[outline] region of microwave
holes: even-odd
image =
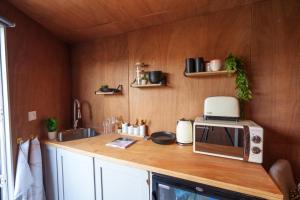
[[[263,163],[263,128],[252,121],[248,120],[232,121],[210,120],[206,120],[200,117],[196,118],[193,127],[193,151],[196,153],[227,158],[241,160],[256,163]]]

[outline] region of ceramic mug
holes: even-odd
[[[203,57],[199,57],[195,59],[195,72],[201,72],[205,71],[205,63]]]
[[[187,58],[186,61],[185,73],[194,73],[195,71],[195,59],[193,58]]]
[[[213,59],[215,60],[211,60],[210,63],[210,70],[213,71],[219,71],[221,68],[221,60],[217,59]]]
[[[210,66],[210,62],[206,62],[205,65],[205,70],[206,72],[210,72],[211,71]]]

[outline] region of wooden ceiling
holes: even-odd
[[[220,10],[244,5],[258,0],[7,0],[30,17],[41,24],[66,42],[76,42],[90,40],[103,37],[127,32],[149,26],[161,24]]]

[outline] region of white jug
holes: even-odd
[[[177,143],[184,145],[187,144],[192,144],[193,140],[193,128],[192,121],[183,119],[181,119],[177,121],[176,133],[176,137]]]

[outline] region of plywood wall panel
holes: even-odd
[[[176,121],[182,117],[193,118],[203,113],[203,101],[207,96],[220,95],[235,95],[234,77],[210,77],[198,79],[185,78],[183,74],[185,58],[190,57],[202,56],[207,60],[218,58],[224,59],[230,52],[242,57],[246,63],[246,68],[253,87],[254,98],[246,107],[246,116],[264,127],[265,133],[264,165],[267,169],[276,159],[285,158],[290,161],[299,180],[300,176],[297,170],[300,166],[299,151],[299,114],[300,59],[299,20],[300,6],[298,0],[268,0],[241,7],[224,10],[168,24],[136,30],[125,35],[106,39],[102,41],[88,43],[74,46],[76,53],[71,55],[79,58],[73,65],[75,70],[80,69],[82,74],[98,74],[97,85],[106,80],[104,76],[106,72],[110,73],[112,67],[103,55],[127,48],[128,56],[120,68],[115,67],[115,73],[119,74],[128,73],[128,79],[123,82],[128,84],[133,81],[136,62],[143,62],[149,65],[145,70],[162,70],[168,74],[168,86],[164,88],[140,89],[127,87],[128,92],[123,100],[114,98],[104,100],[100,97],[93,115],[101,116],[91,124],[97,125],[104,116],[125,114],[132,123],[137,119],[145,118],[151,120],[149,133],[160,130],[175,131]],[[77,94],[88,102],[96,102],[96,98],[90,90],[87,94],[87,87],[80,86],[81,82],[87,81],[91,85],[96,84],[88,80],[88,75],[75,75],[74,81],[80,80],[78,89],[73,88],[73,92],[79,90]],[[104,107],[105,101],[120,102],[122,112]],[[89,72],[91,62],[98,66]],[[80,51],[84,51],[85,57],[80,59]],[[81,67],[77,68],[79,62]]]
[[[7,48],[9,85],[12,131],[15,136],[22,136],[27,137],[31,134],[41,134],[45,133],[43,121],[46,117],[52,116],[58,118],[60,127],[66,127],[70,122],[69,114],[70,110],[69,103],[71,95],[70,90],[71,81],[68,50],[66,46],[46,31],[39,25],[28,18],[23,14],[7,3],[1,1],[0,8],[3,16],[8,18],[17,24],[16,28],[7,29]],[[37,110],[38,121],[28,122],[27,111]]]
[[[300,56],[299,52],[300,46],[300,5],[299,1],[293,0],[284,1],[276,0],[257,3],[253,7],[253,21],[251,51],[251,70],[250,72],[253,84],[254,98],[251,102],[251,117],[264,127],[265,131],[265,162],[268,167],[273,162],[279,158],[285,158],[291,161],[298,178],[300,177],[299,171],[300,165],[299,153],[300,151],[300,139],[299,135],[300,125],[299,121],[300,115],[299,101],[300,97]]]
[[[73,97],[79,99],[83,104],[83,125],[96,128],[98,131],[102,131],[102,121],[106,118],[114,116],[122,116],[124,120],[128,120],[129,116],[128,111],[129,107],[128,106],[128,61],[127,38],[126,34],[121,36],[103,41],[95,41],[91,43],[84,43],[74,47],[72,51],[73,81]],[[123,91],[121,95],[115,95],[111,96],[107,95],[95,95],[95,91],[100,88],[101,85],[108,85],[111,87],[116,87],[120,84],[123,84]]]
[[[129,48],[129,61],[130,77],[132,81],[135,74],[134,63],[141,61],[149,64],[148,71],[155,70],[161,70],[168,74],[168,84],[167,88],[143,89],[130,88],[130,116],[132,123],[137,118],[145,118],[151,120],[150,132],[161,130],[175,131],[176,125],[176,121],[181,118],[185,118],[192,119],[203,114],[203,104],[205,97],[217,95],[229,95],[234,96],[234,81],[233,77],[212,77],[200,79],[195,79],[187,78],[183,76],[185,58],[201,56],[208,60],[216,58],[224,59],[231,51],[250,60],[250,53],[249,40],[250,42],[251,9],[247,8],[242,8],[238,12],[226,11],[219,12],[213,15],[207,15],[166,25],[136,31],[128,34]],[[237,30],[233,32],[227,30]]]
[[[7,43],[8,80],[10,101],[11,127],[12,141],[14,154],[16,155],[17,149],[16,138],[21,137],[25,140],[32,135],[38,135],[41,137],[47,137],[44,120],[49,117],[57,117],[59,129],[65,129],[70,127],[71,121],[70,117],[71,83],[71,70],[69,60],[69,54],[67,46],[42,27],[5,1],[0,1],[0,11],[1,15],[16,23],[16,27],[8,29],[6,33]],[[37,111],[37,120],[28,122],[28,111]]]
[[[184,117],[192,119],[203,114],[203,104],[205,97],[217,95],[234,95],[234,77],[211,77],[199,79],[187,78],[183,76],[185,58],[201,56],[208,60],[216,58],[224,59],[231,51],[248,59],[250,58],[249,42],[250,38],[251,7],[243,7],[238,11],[232,12],[232,10],[223,11],[215,14],[210,14],[173,23],[134,31],[128,34],[102,40],[74,45],[72,53],[73,77],[73,96],[90,104],[92,108],[92,119],[83,116],[85,125],[95,127],[101,130],[101,123],[105,117],[121,115],[132,123],[137,119],[146,119],[150,122],[149,127],[149,133],[160,130],[175,131],[177,120]],[[160,70],[168,74],[168,86],[164,88],[138,89],[128,87],[134,79],[135,69],[134,65],[137,61],[148,64],[147,71]],[[94,90],[104,84],[117,85],[119,81],[124,84],[124,94],[120,96],[94,96]],[[236,32],[230,32],[233,28]],[[88,113],[91,111],[83,111]]]

